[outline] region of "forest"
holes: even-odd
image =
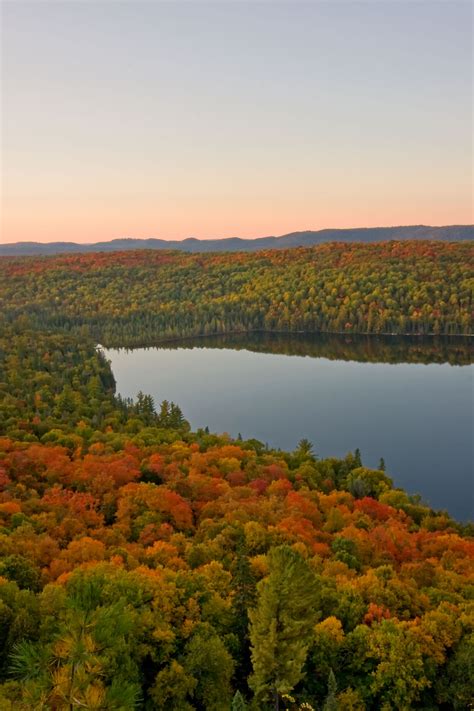
[[[295,711],[463,710],[471,708],[474,683],[474,525],[458,523],[394,486],[381,460],[378,470],[366,468],[358,449],[341,458],[320,459],[316,445],[303,438],[292,452],[271,449],[262,442],[191,430],[178,405],[139,392],[133,401],[118,397],[111,368],[98,345],[131,345],[180,336],[248,330],[344,330],[348,336],[357,333],[470,334],[470,244],[415,243],[337,246],[272,253],[201,255],[134,252],[0,260],[0,709],[7,711],[54,710]],[[413,346],[413,358],[423,360],[423,349]],[[469,352],[461,345],[457,357],[467,360]]]
[[[0,307],[8,321],[27,315],[32,326],[49,330],[65,329],[89,334],[103,345],[117,347],[147,345],[153,339],[170,339],[189,336],[257,331],[464,335],[473,334],[472,323],[474,246],[469,242],[451,243],[419,241],[366,244],[331,243],[308,249],[275,250],[255,253],[190,254],[158,251],[137,251],[68,255],[44,257],[0,258]]]

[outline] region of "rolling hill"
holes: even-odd
[[[196,238],[188,238],[181,241],[176,240],[123,238],[88,244],[81,244],[67,241],[46,243],[28,242],[8,243],[0,246],[0,256],[45,255],[63,253],[110,251],[137,249],[169,249],[190,252],[256,251],[264,249],[283,249],[293,247],[307,247],[331,241],[363,242],[367,243],[394,240],[428,240],[461,241],[474,240],[474,225],[459,225],[435,227],[420,225],[411,226],[337,229],[326,229],[315,231],[304,231],[294,232],[277,237],[271,236],[253,239],[233,238],[200,240]]]

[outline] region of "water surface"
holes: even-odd
[[[179,404],[193,429],[208,426],[211,431],[261,440],[271,446],[292,450],[303,436],[312,441],[320,457],[340,456],[359,447],[365,466],[376,467],[382,456],[395,483],[411,493],[419,493],[426,502],[435,508],[446,509],[459,520],[473,519],[473,403],[472,399],[473,369],[468,342],[369,338],[317,337],[255,334],[251,336],[234,336],[199,339],[150,348],[106,350],[117,382],[117,392],[126,397],[135,397],[139,390],[152,394],[157,403],[167,398]]]

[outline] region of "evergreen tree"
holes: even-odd
[[[168,420],[168,426],[174,429],[180,429],[185,428],[189,429],[189,424],[184,417],[182,412],[179,406],[172,402],[170,405],[170,408]]]
[[[163,400],[160,407],[159,418],[160,423],[163,427],[167,427],[167,425],[170,409],[170,405],[168,401],[167,400]]]
[[[253,671],[249,682],[258,699],[263,701],[271,696],[276,710],[280,708],[280,696],[290,692],[302,678],[313,626],[318,616],[316,605],[317,593],[315,575],[302,556],[287,545],[272,549],[269,555],[269,575],[257,585],[258,598],[256,607],[249,612]]]
[[[355,466],[357,467],[361,467],[362,466],[361,453],[359,448],[356,448],[355,452],[354,453]]]
[[[249,629],[249,610],[254,607],[256,595],[256,579],[251,567],[248,557],[243,549],[245,544],[241,541],[237,548],[236,557],[232,572],[233,577],[232,584],[234,592],[232,600],[232,611],[234,618],[233,630],[239,640],[238,650],[235,656],[236,660],[236,677],[239,681],[238,687],[247,690],[246,681],[251,672]]]
[[[325,703],[322,711],[338,711],[339,707],[337,699],[337,684],[334,673],[331,668],[328,677],[327,695]]]
[[[187,672],[196,679],[197,683],[193,691],[193,697],[198,703],[198,708],[204,708],[209,711],[221,711],[221,709],[228,709],[232,696],[231,681],[234,670],[234,663],[221,638],[215,634],[210,625],[202,625],[186,644],[186,650],[184,660],[184,667]]]
[[[385,471],[386,469],[386,467],[385,462],[383,456],[380,460],[378,469],[381,471]]]
[[[312,443],[306,438],[302,438],[298,443],[296,452],[301,455],[308,457],[314,457],[314,448]]]
[[[240,691],[237,691],[234,696],[232,702],[231,711],[244,711],[247,707],[247,705]]]
[[[25,697],[29,699],[31,708],[75,708],[134,709],[139,699],[139,686],[135,683],[136,669],[131,657],[128,639],[132,628],[131,621],[123,599],[109,605],[102,605],[100,585],[97,581],[77,578],[64,607],[58,616],[57,627],[50,641],[40,643],[23,640],[17,644],[12,655],[11,672],[23,682]]]

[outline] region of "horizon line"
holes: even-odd
[[[437,225],[433,225],[422,223],[415,224],[382,225],[367,227],[368,226],[346,227],[329,227],[314,229],[299,229],[281,234],[265,235],[254,237],[241,237],[237,235],[230,237],[201,237],[191,236],[180,238],[182,239],[151,236],[142,237],[124,236],[112,237],[108,239],[99,240],[91,242],[79,242],[71,240],[53,240],[49,241],[27,240],[23,240],[12,242],[6,242],[0,241],[0,246],[39,244],[71,244],[83,246],[89,246],[117,241],[149,241],[154,240],[173,243],[182,243],[188,241],[195,241],[202,242],[239,240],[248,242],[264,239],[278,239],[289,235],[293,235],[305,233],[318,233],[330,231],[340,231],[365,230],[420,228],[427,228],[438,229],[458,227],[474,227],[473,223],[456,223]]]

